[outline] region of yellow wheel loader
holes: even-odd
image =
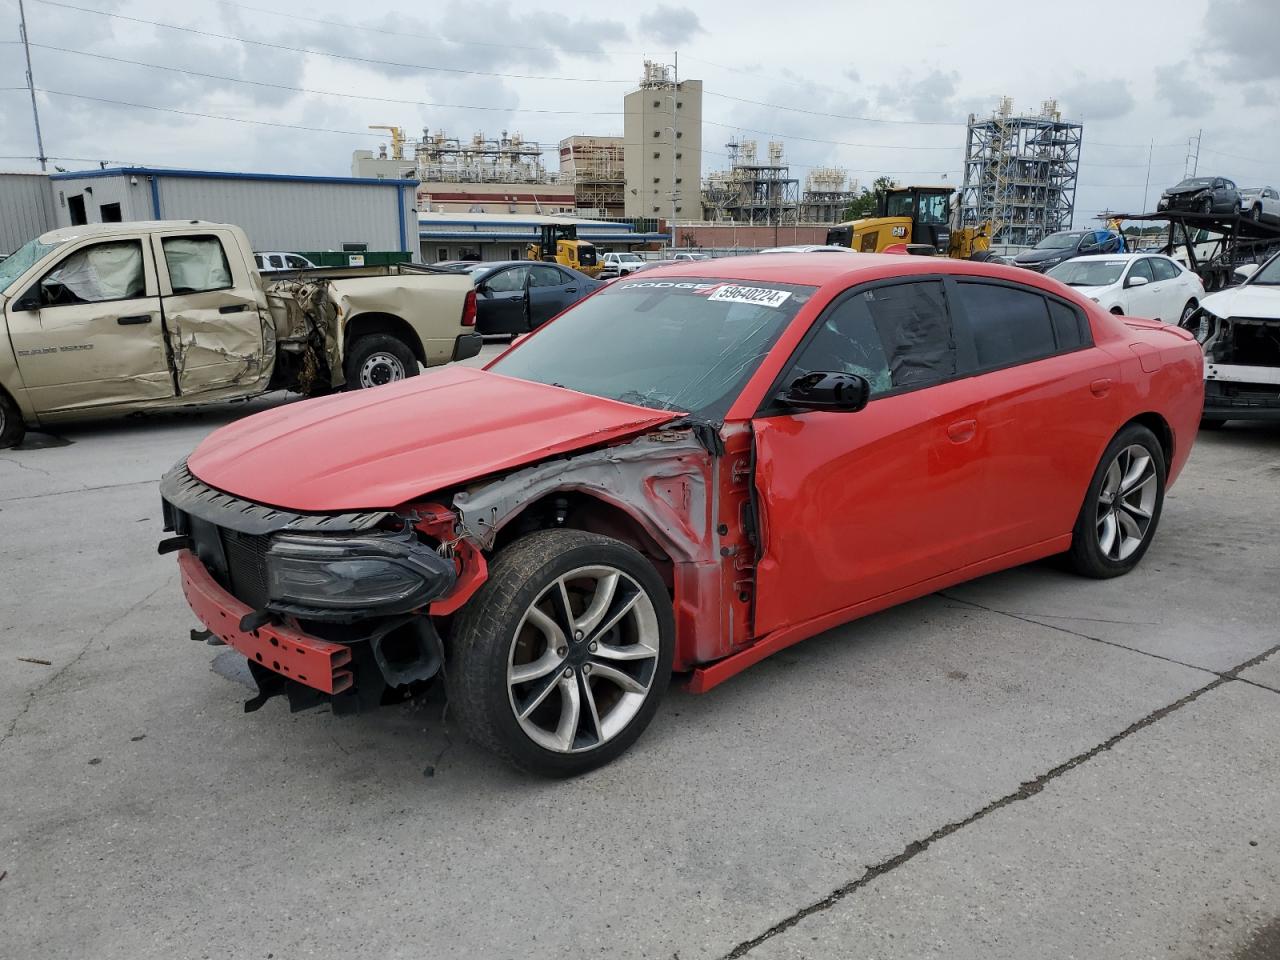
[[[540,225],[540,239],[538,243],[527,244],[526,257],[531,260],[554,262],[594,277],[602,271],[603,265],[599,263],[596,249],[592,243],[577,239],[577,224],[571,221],[550,221]]]
[[[829,229],[826,244],[850,247],[857,252],[883,252],[888,248],[901,245],[910,253],[947,256],[960,259],[984,259],[994,232],[988,223],[956,230],[951,227],[951,200],[955,190],[945,186],[910,186],[892,188],[879,195],[876,216],[842,223]]]

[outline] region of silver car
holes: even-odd
[[[1268,186],[1241,188],[1240,193],[1242,214],[1256,221],[1266,221],[1272,223],[1280,223],[1280,193],[1275,188]]]

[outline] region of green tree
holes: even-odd
[[[844,220],[854,220],[875,215],[879,201],[879,197],[893,187],[894,181],[890,177],[882,175],[875,180],[871,189],[863,188],[861,194],[847,206],[844,216]]]

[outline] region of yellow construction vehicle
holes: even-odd
[[[842,223],[829,229],[826,244],[849,247],[860,252],[882,252],[895,245],[902,245],[908,252],[932,255],[938,254],[963,259],[985,259],[994,231],[989,223],[953,230],[951,224],[951,200],[955,191],[950,186],[917,186],[894,187],[879,195],[876,216]]]
[[[540,224],[540,242],[527,245],[526,254],[527,259],[558,263],[594,277],[602,271],[603,265],[598,262],[597,251],[592,243],[577,239],[577,225],[572,221],[551,220]]]

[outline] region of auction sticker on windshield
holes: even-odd
[[[726,284],[718,289],[707,298],[711,301],[720,302],[740,303],[777,308],[791,297],[792,292],[768,288],[733,285]]]

